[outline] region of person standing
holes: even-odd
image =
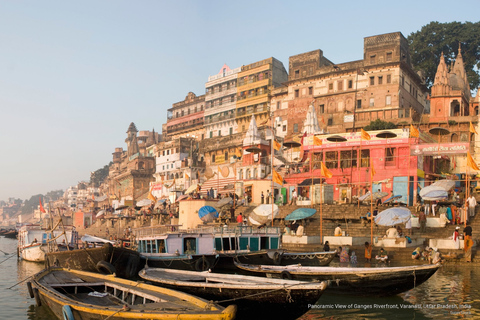
[[[468,215],[469,219],[475,215],[475,208],[477,204],[477,202],[474,196],[473,195],[469,195],[471,196],[467,199],[468,207]]]
[[[408,236],[412,236],[413,232],[412,234],[412,229],[411,218],[405,223],[406,235]]]
[[[459,231],[460,227],[457,226],[453,234],[453,236],[452,238],[454,242],[454,249],[459,249],[460,247],[459,235]]]
[[[471,262],[472,256],[472,248],[473,244],[472,235],[472,228],[468,222],[467,221],[467,226],[465,227],[463,231],[464,235],[464,246],[465,256],[466,262]]]
[[[365,256],[366,262],[371,262],[372,254],[372,246],[368,243],[370,242],[365,242]]]
[[[266,204],[269,204],[270,202],[271,194],[269,190],[267,190],[267,193]],[[273,204],[273,201],[272,202]]]
[[[296,205],[297,195],[296,190],[295,188],[292,192],[292,195],[290,205],[293,205],[295,203]]]
[[[264,194],[262,190],[261,195],[261,204],[264,204]]]
[[[425,214],[424,212],[420,212],[419,215],[420,232],[424,233],[425,231],[426,233],[426,223],[427,219]]]

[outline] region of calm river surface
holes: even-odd
[[[383,298],[379,297],[369,298],[350,296],[324,294],[318,302],[317,307],[325,307],[313,309],[299,319],[441,319],[480,319],[480,268],[475,266],[462,266],[444,266],[431,278],[427,282],[416,288],[407,292],[396,296]],[[39,271],[43,268],[43,264],[34,263],[16,260],[16,240],[0,238],[0,249],[9,255],[0,252],[0,319],[15,320],[19,319],[48,320],[56,318],[46,307],[36,307],[34,299],[29,298],[25,281],[15,287],[14,285]]]

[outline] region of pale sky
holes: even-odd
[[[336,63],[363,59],[363,37],[399,31],[406,37],[430,22],[478,21],[478,1],[403,1],[399,2],[377,1],[219,1],[215,0],[195,1],[40,1],[0,0],[0,201],[11,197],[27,199],[36,194],[67,188],[89,178],[90,173],[110,163],[115,146],[126,148],[125,139],[129,123],[134,122],[139,130],[155,130],[160,132],[171,104],[184,100],[189,91],[202,96],[209,75],[217,74],[224,63],[234,68],[271,57],[279,59],[288,71],[288,56],[319,49],[323,50],[324,56]]]

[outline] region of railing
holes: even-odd
[[[137,237],[153,237],[168,234],[210,234],[217,235],[230,234],[240,235],[244,234],[267,235],[277,235],[281,234],[280,228],[276,227],[254,228],[250,226],[238,226],[234,227],[214,226],[206,226],[190,229],[180,229],[181,225],[166,225],[162,226],[145,227],[134,229],[133,231]]]

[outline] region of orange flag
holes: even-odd
[[[322,160],[321,165],[321,175],[327,178],[332,178],[333,176],[333,175],[328,169],[323,162]]]
[[[283,186],[283,177],[274,169],[273,168],[273,173],[272,178],[273,182],[274,182],[282,186]]]
[[[319,138],[315,136],[313,136],[313,145],[315,146],[319,146],[323,144],[322,140]]]
[[[480,170],[479,168],[472,157],[470,153],[471,152],[467,152],[467,166],[474,170],[480,171],[478,170]]]
[[[410,125],[410,137],[413,138],[418,138],[419,136],[419,132],[420,134],[419,130],[412,125]]]
[[[362,128],[361,131],[361,139],[366,140],[371,140],[371,138],[369,134]]]
[[[274,150],[278,150],[276,151],[280,150],[281,146],[281,144],[275,140],[273,140],[273,146]]]
[[[154,201],[152,202],[156,202],[157,200],[155,196],[153,196],[152,191],[152,190],[151,188],[147,197],[148,199]]]
[[[371,163],[371,172],[370,170],[371,174],[371,178],[373,179],[373,178],[376,173],[375,169],[374,168],[372,160]]]
[[[472,123],[470,121],[470,128],[469,129],[470,133],[472,133],[477,134],[477,133]]]
[[[42,213],[46,213],[46,212],[43,206],[41,201],[41,197],[39,197],[40,209],[40,210]]]

